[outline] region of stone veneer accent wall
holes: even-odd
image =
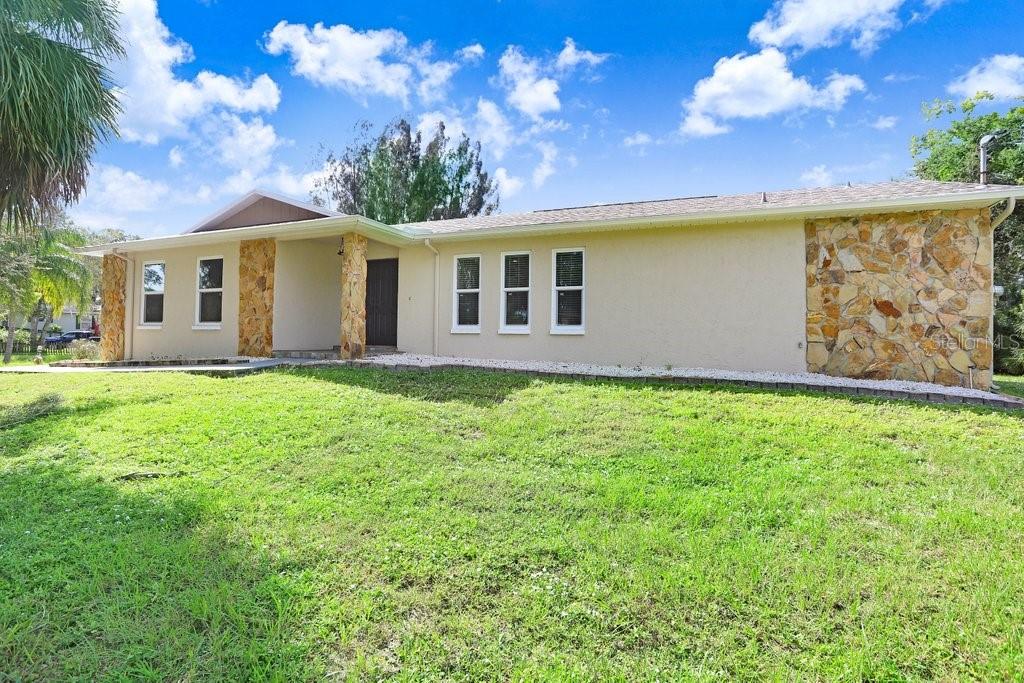
[[[239,259],[239,309],[238,332],[238,355],[268,357],[272,355],[273,343],[274,280],[275,274],[276,240],[269,239],[244,240],[240,242]]]
[[[954,386],[990,387],[992,371],[992,233],[988,208],[953,211],[933,211],[812,220],[805,223],[807,292],[807,370],[834,376],[925,381]]]
[[[365,307],[367,270],[367,237],[354,233],[349,233],[343,236],[343,248],[341,290],[341,324],[340,357],[344,359],[360,358],[364,355],[366,336],[366,311]]]
[[[101,266],[101,330],[100,351],[102,360],[107,361],[123,360],[125,352],[125,309],[127,273],[127,265],[124,258],[111,254],[103,255]]]

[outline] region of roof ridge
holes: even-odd
[[[641,200],[621,202],[614,202],[598,203],[587,205],[582,205],[542,209],[536,209],[525,213],[541,213],[579,209],[605,207],[647,204],[702,199],[718,198],[721,195],[694,195],[689,196],[648,200]]]

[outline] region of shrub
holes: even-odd
[[[15,344],[22,345],[22,344],[27,345],[31,342],[29,331],[24,329],[17,329],[14,333],[14,338]],[[0,328],[0,343],[6,343],[7,337],[7,330],[4,328]]]
[[[100,357],[100,348],[98,343],[93,341],[81,339],[71,342],[70,347],[70,353],[72,358],[76,360],[98,360]]]
[[[55,335],[62,334],[63,330],[60,326],[61,325],[53,324],[47,328],[46,333]]]

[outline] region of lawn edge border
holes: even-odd
[[[671,384],[690,386],[726,386],[761,390],[831,394],[838,394],[860,398],[910,401],[948,405],[986,407],[1013,410],[1024,410],[1024,400],[1008,396],[996,395],[984,397],[863,387],[824,385],[739,379],[655,375],[647,377],[624,377],[610,374],[592,373],[583,374],[541,370],[524,370],[513,368],[498,368],[456,363],[445,363],[430,365],[419,365],[375,362],[371,359],[331,361],[280,364],[264,369],[283,368],[314,368],[337,367],[372,368],[393,372],[436,372],[458,370],[468,370],[504,374],[511,373],[525,376],[589,381],[606,380]]]

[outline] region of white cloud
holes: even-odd
[[[473,63],[480,61],[485,55],[485,48],[479,43],[468,45],[460,49],[456,52],[456,56],[464,62]]]
[[[899,119],[895,116],[890,116],[882,115],[869,125],[877,130],[889,130],[895,127]]]
[[[459,68],[457,63],[446,61],[440,61],[432,62],[425,58],[418,58],[415,63],[421,79],[417,86],[417,93],[421,101],[426,104],[430,104],[446,99],[451,79]]]
[[[503,166],[496,169],[494,176],[496,182],[501,196],[505,198],[511,197],[518,193],[522,188],[524,183],[522,179],[512,175]]]
[[[537,121],[544,113],[560,110],[561,104],[558,97],[559,83],[552,78],[541,76],[541,68],[538,60],[527,57],[518,46],[509,46],[499,60],[499,81],[507,91],[507,100],[512,106]]]
[[[515,134],[512,126],[497,104],[484,98],[478,98],[476,110],[474,117],[475,136],[481,143],[482,147],[500,161],[509,147],[515,143]]]
[[[997,98],[1002,100],[1024,97],[1024,57],[1017,54],[997,54],[981,61],[967,72],[947,85],[948,92],[966,97],[972,97],[981,91],[989,92]]]
[[[86,193],[82,201],[69,209],[72,218],[80,225],[91,228],[119,227],[135,231],[151,233],[165,227],[159,220],[168,204],[175,201],[171,188],[165,183],[110,164],[94,164],[91,169]]]
[[[148,179],[134,172],[113,165],[95,164],[89,178],[86,200],[90,206],[112,214],[119,214],[125,212],[143,212],[153,210],[169,192],[168,186],[161,182]]]
[[[541,187],[550,176],[555,173],[554,163],[557,159],[558,155],[558,149],[551,141],[541,141],[536,144],[536,148],[541,154],[541,160],[534,169],[532,175],[532,183],[535,188]]]
[[[805,51],[823,47],[833,47],[849,40],[852,47],[859,52],[866,55],[876,50],[881,40],[902,26],[898,11],[906,5],[916,3],[905,0],[776,0],[764,18],[753,25],[748,33],[750,40],[764,47],[795,48]],[[923,0],[923,5],[911,12],[910,22],[922,20],[951,0]]]
[[[834,178],[832,172],[823,164],[814,167],[802,173],[800,179],[805,185],[812,186],[828,186],[834,184]]]
[[[211,131],[211,137],[216,139],[216,147],[219,161],[226,167],[255,174],[260,174],[271,166],[273,151],[282,144],[282,140],[278,137],[273,126],[256,117],[247,121],[233,114],[224,113],[215,125],[215,131]]]
[[[274,111],[279,104],[280,94],[277,84],[265,73],[249,81],[203,70],[190,80],[179,79],[174,73],[174,68],[192,61],[194,56],[190,45],[172,35],[157,15],[156,0],[120,0],[119,8],[121,12],[120,27],[126,46],[126,57],[112,68],[123,110],[120,121],[122,138],[127,141],[155,144],[167,136],[183,137],[187,134],[189,124],[198,117],[217,109],[244,112]]]
[[[183,164],[185,159],[184,154],[180,147],[176,146],[169,150],[168,157],[168,161],[172,168],[178,168]]]
[[[824,164],[817,165],[803,172],[800,177],[801,182],[808,186],[825,186],[837,184],[837,177],[843,182],[877,178],[880,171],[891,167],[892,155],[885,153],[861,163],[833,166],[828,166]]]
[[[564,42],[564,47],[558,55],[555,64],[556,69],[563,71],[569,71],[581,64],[591,67],[597,66],[607,60],[610,55],[607,53],[597,53],[587,50],[582,50],[577,47],[575,42],[571,37],[567,37]]]
[[[885,35],[899,28],[900,22],[897,12],[905,0],[845,0],[839,3],[832,0],[776,0],[764,18],[753,25],[749,32],[750,41],[763,46],[784,47],[797,47],[803,50],[835,46],[850,38],[853,47],[863,53],[871,53]]]
[[[315,181],[324,175],[324,169],[319,169],[303,173],[294,173],[287,165],[280,165],[275,170],[264,182],[265,186],[277,189],[286,194],[298,198],[304,198],[309,196],[313,190]]]
[[[627,147],[645,146],[651,143],[653,139],[650,135],[644,132],[638,131],[637,132],[624,138],[623,141],[623,145]]]
[[[794,76],[783,53],[773,47],[754,54],[741,54],[720,59],[715,65],[712,75],[696,83],[691,99],[684,103],[686,114],[680,130],[685,136],[704,137],[721,134],[732,129],[724,122],[732,119],[762,118],[779,113],[803,109],[839,110],[852,93],[865,90],[865,84],[859,76],[833,73],[820,88],[812,86],[806,78]]]
[[[452,139],[459,139],[466,131],[465,123],[460,115],[456,112],[429,111],[420,115],[416,125],[416,130],[426,139],[432,138],[439,124],[444,124],[446,135]]]
[[[910,82],[918,79],[920,77],[915,74],[902,73],[898,72],[892,72],[883,77],[883,81],[889,84]]]
[[[255,173],[249,169],[244,169],[226,179],[220,189],[220,194],[239,195],[258,187],[276,190],[288,195],[298,198],[304,198],[309,196],[313,189],[315,180],[323,174],[323,169],[319,169],[305,173],[294,172],[288,165],[280,164],[268,172],[262,173]]]
[[[418,48],[412,48],[403,32],[393,29],[359,31],[345,24],[338,24],[328,27],[318,21],[313,27],[281,21],[266,34],[265,48],[272,55],[288,54],[292,61],[292,73],[305,78],[318,85],[339,88],[358,98],[364,99],[370,95],[380,95],[397,99],[407,104],[414,84],[420,99],[429,104],[444,98],[449,80],[459,66],[453,62],[429,60],[432,45],[428,43]]]
[[[765,16],[753,25],[748,34],[751,41],[763,47],[796,48],[805,51],[823,47],[832,47],[848,41],[854,49],[865,55],[874,51],[885,37],[902,26],[898,11],[905,5],[914,3],[903,0],[776,0]],[[950,0],[923,0],[923,10],[914,10],[910,21],[921,21]]]

